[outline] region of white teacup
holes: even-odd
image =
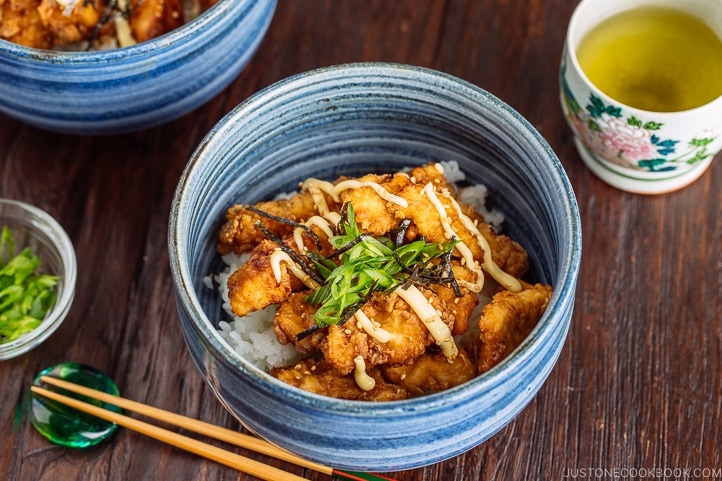
[[[656,6],[679,9],[706,22],[718,36],[722,37],[722,0],[606,0],[581,0],[570,21],[560,71],[560,89],[562,105],[569,124],[574,133],[576,146],[582,159],[592,172],[614,187],[635,193],[652,194],[668,192],[682,188],[700,177],[710,164],[714,155],[722,149],[722,95],[702,106],[677,112],[652,112],[628,106],[608,96],[593,84],[581,69],[576,54],[580,42],[590,30],[604,20],[624,10],[648,6]]]

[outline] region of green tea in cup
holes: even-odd
[[[674,191],[690,184],[704,173],[722,147],[722,0],[580,0],[570,19],[560,67],[560,100],[581,160],[601,179],[613,186],[626,191],[647,194],[657,194]]]
[[[722,40],[703,19],[677,9],[655,6],[642,6],[615,14],[598,24],[581,39],[576,53],[579,64],[591,82],[610,97],[632,107],[655,112],[673,112],[687,110],[707,104],[722,94]]]

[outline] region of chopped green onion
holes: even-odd
[[[430,282],[454,282],[451,269],[447,267],[450,252],[459,241],[453,240],[441,243],[427,243],[421,240],[398,246],[394,241],[384,237],[378,238],[362,233],[356,222],[355,213],[351,204],[347,204],[338,227],[339,234],[328,240],[338,250],[332,257],[339,257],[339,265],[319,256],[312,257],[312,261],[325,281],[324,285],[306,297],[306,301],[311,304],[320,306],[314,317],[318,326],[326,326],[340,324],[347,319],[376,291],[390,291],[411,279],[415,279]]]
[[[15,242],[11,231],[4,226],[0,234],[0,344],[10,342],[28,333],[38,327],[47,313],[54,306],[57,296],[55,289],[58,281],[57,276],[40,274],[36,273],[40,265],[40,259],[27,247],[15,255]]]

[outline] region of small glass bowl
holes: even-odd
[[[75,252],[70,239],[58,222],[45,212],[31,205],[14,200],[0,199],[0,229],[7,226],[12,232],[17,252],[28,245],[41,261],[39,272],[58,276],[57,299],[54,306],[36,329],[12,341],[0,345],[0,360],[6,360],[20,355],[36,347],[48,338],[61,324],[69,311],[74,297],[77,274],[77,262]]]

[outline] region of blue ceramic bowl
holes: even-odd
[[[25,122],[49,130],[77,134],[112,134],[149,128],[182,116],[210,100],[234,79],[251,58],[266,32],[275,10],[276,0],[223,0],[197,18],[161,37],[129,47],[94,52],[65,52],[34,49],[0,40],[0,111]]]
[[[222,402],[246,427],[268,440],[299,455],[334,467],[358,470],[394,471],[419,467],[445,460],[479,445],[507,424],[529,403],[551,371],[563,347],[571,317],[581,252],[580,219],[574,193],[557,157],[535,129],[509,106],[477,87],[446,74],[410,66],[372,63],[337,66],[305,73],[274,84],[243,102],[212,129],[189,161],[175,193],[169,225],[170,260],[182,328],[191,355],[208,384]],[[552,284],[556,290],[545,314],[527,340],[498,366],[469,382],[444,392],[402,401],[375,403],[333,399],[298,390],[273,378],[238,355],[217,335],[216,326],[224,316],[218,294],[204,285],[203,277],[223,269],[215,248],[217,231],[227,208],[236,202],[254,202],[297,189],[297,182],[310,176],[333,179],[342,174],[357,175],[371,171],[390,171],[438,160],[456,160],[471,181],[487,185],[491,204],[505,214],[505,232],[528,249],[535,279]]]

